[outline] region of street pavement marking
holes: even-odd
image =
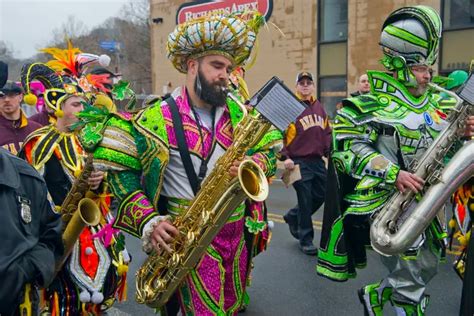
[[[115,307],[111,307],[108,311],[107,309],[107,315],[112,316],[131,316],[131,314],[124,312]]]
[[[282,215],[273,213],[267,213],[267,217],[273,221],[280,223],[285,223],[285,222]],[[322,222],[320,221],[313,220],[313,227],[314,225],[317,229],[321,229],[322,227]]]
[[[268,219],[278,223],[286,224],[284,220],[282,215],[268,212],[267,215]],[[457,256],[461,254],[460,247],[459,245],[454,245],[451,247],[455,250],[451,250],[447,249],[447,254]],[[322,228],[322,222],[320,221],[313,220],[313,225],[316,229],[321,230]]]

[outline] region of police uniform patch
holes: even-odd
[[[31,206],[31,201],[28,199],[24,197],[20,196],[18,196],[18,201],[20,204],[20,214],[22,219],[24,223],[29,224],[31,221],[32,220],[31,209],[30,204]]]

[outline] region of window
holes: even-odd
[[[444,75],[458,69],[469,70],[469,66],[473,58],[474,44],[472,40],[474,36],[474,0],[442,0],[443,31],[440,50],[440,73]]]
[[[338,43],[327,43],[319,45],[319,75],[322,76],[345,75],[347,71],[347,42],[340,42]]]
[[[334,76],[332,77],[324,77],[319,79],[319,99],[323,105],[329,117],[332,119],[336,116],[336,106],[342,99],[346,98],[347,84],[346,76]]]
[[[319,15],[319,27],[319,42],[327,42],[342,41],[347,40],[348,20],[348,0],[320,0]]]
[[[470,0],[445,0],[443,7],[443,25],[444,29],[470,28],[474,28],[474,1]]]
[[[347,71],[347,43],[348,21],[348,0],[319,0],[319,15],[318,26],[319,30],[318,59],[318,97],[325,109],[329,117],[333,119],[336,113],[336,105],[347,95],[347,81],[346,77]]]
[[[474,50],[474,41],[472,40],[474,37],[474,29],[463,29],[454,31],[444,32],[442,37],[441,54],[441,72],[446,73],[459,69],[469,70],[469,66],[474,56],[473,54]],[[458,48],[462,47],[462,49]]]

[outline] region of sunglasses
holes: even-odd
[[[302,80],[298,82],[298,85],[304,86],[308,86],[313,85],[313,81],[307,80]]]

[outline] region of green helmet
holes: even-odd
[[[438,14],[433,8],[425,6],[416,6],[412,7],[404,7],[392,12],[383,24],[382,29],[380,42],[385,56],[382,60],[382,64],[390,71],[397,71],[399,80],[404,81],[408,83],[413,80],[413,76],[406,66],[421,65],[432,65],[436,62],[441,35],[442,27],[441,20]]]
[[[448,77],[449,79],[446,85],[446,89],[450,90],[458,87],[464,84],[466,81],[468,77],[468,73],[466,71],[462,70],[456,70],[452,72],[451,72]]]

